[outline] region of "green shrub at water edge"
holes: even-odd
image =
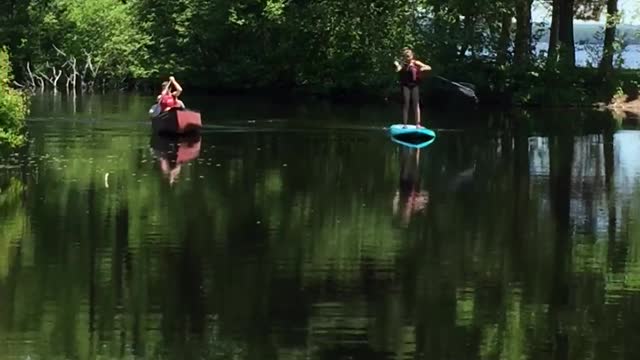
[[[11,68],[8,51],[4,47],[0,49],[0,143],[7,143],[12,146],[16,146],[22,144],[25,140],[24,136],[22,133],[25,119],[28,113],[28,97],[22,92],[10,87],[12,76]]]

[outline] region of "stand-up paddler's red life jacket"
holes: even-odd
[[[404,65],[400,73],[400,83],[403,85],[415,85],[419,83],[420,77],[420,70],[418,66],[411,60],[411,63]]]

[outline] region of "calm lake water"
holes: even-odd
[[[586,67],[589,66],[597,67],[601,59],[603,46],[600,44],[591,44],[587,45],[581,44],[576,44],[576,66]],[[640,69],[640,45],[634,44],[630,45],[627,45],[621,53],[614,58],[614,63],[622,60],[621,67],[627,69]],[[548,50],[548,43],[541,42],[536,44],[535,48],[537,53],[544,52],[545,54]]]
[[[152,136],[145,114],[153,98],[121,95],[84,98],[72,102],[64,98],[36,97],[28,125],[31,142],[22,152],[0,157],[0,358],[8,359],[636,359],[640,352],[640,136],[635,119],[617,120],[607,113],[556,112],[492,114],[425,114],[427,125],[437,130],[437,141],[418,152],[405,149],[387,139],[383,127],[399,120],[400,106],[354,107],[225,98],[185,98],[186,104],[202,110],[206,126],[200,137],[177,142]]]

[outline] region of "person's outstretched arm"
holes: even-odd
[[[172,94],[173,95],[176,97],[177,97],[181,94],[183,89],[175,79],[172,75],[169,79],[171,83],[174,86],[175,90]]]
[[[417,60],[415,60],[415,64],[416,64],[420,67],[420,71],[428,71],[432,69],[430,66],[423,63]]]

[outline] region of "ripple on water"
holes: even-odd
[[[621,270],[621,272],[607,274],[604,279],[605,283],[605,303],[610,305],[619,304],[624,300],[636,296],[640,295],[640,262],[636,261],[632,262],[626,261],[624,266]]]
[[[393,358],[412,358],[416,351],[416,330],[414,326],[400,324],[394,329],[384,329],[384,317],[378,315],[366,299],[351,298],[338,302],[325,302],[319,301],[313,304],[311,308],[307,327],[308,337],[312,342],[309,347],[316,350],[316,354],[329,358],[337,357],[374,358],[387,357],[393,354]]]

